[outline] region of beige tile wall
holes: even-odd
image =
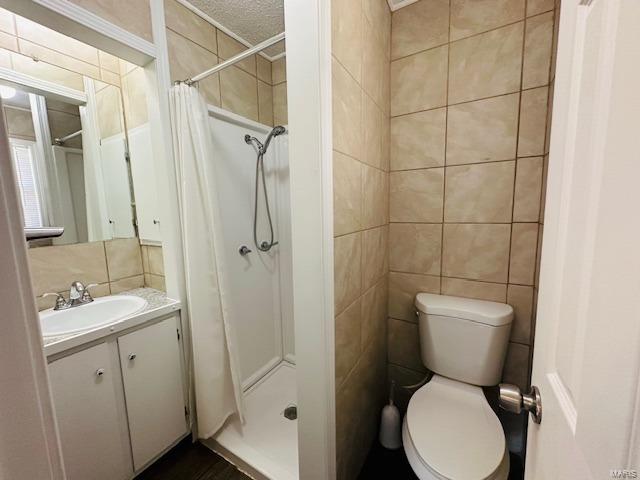
[[[166,290],[162,246],[153,246],[141,245],[142,265],[144,276],[144,285],[159,290],[164,291]]]
[[[390,182],[388,359],[390,376],[400,384],[415,383],[425,372],[419,357],[418,328],[412,302],[416,293],[422,291],[507,302],[514,306],[515,318],[503,379],[524,387],[528,384],[533,330],[538,246],[542,229],[541,196],[546,160],[545,135],[547,124],[554,15],[553,0],[503,0],[421,0],[392,14],[391,51],[391,139]]]
[[[71,282],[78,280],[86,285],[94,283],[99,285],[91,289],[92,296],[97,297],[118,293],[145,285],[142,252],[137,238],[69,245],[32,248],[28,250],[32,282],[37,303],[40,310],[52,307],[55,302],[55,297],[42,297],[46,292],[63,293],[67,299]]]
[[[273,102],[273,117],[274,125],[288,125],[287,97],[286,66],[286,62],[284,57],[272,62]]]
[[[0,65],[27,74],[48,80],[78,90],[83,90],[83,75],[117,86],[121,85],[117,58],[88,45],[0,8]]]
[[[128,63],[120,60],[120,73],[126,125],[127,129],[133,129],[148,122],[147,100],[145,91],[147,83],[146,84],[145,72],[143,68]]]
[[[388,294],[389,187],[389,68],[391,15],[385,0],[332,0],[332,52],[334,213],[336,414],[338,479],[355,479],[377,432],[377,425],[386,390],[386,326]]]
[[[149,0],[71,0],[71,2],[118,26],[153,43],[151,18]]]
[[[79,130],[81,125],[78,108],[79,107],[59,102],[52,101],[47,103],[47,110],[52,142],[56,138]],[[32,117],[30,109],[5,105],[3,108],[4,119],[9,137],[35,141],[35,134]],[[82,144],[81,137],[76,137],[67,142],[67,146],[75,148],[81,148]]]
[[[259,55],[254,55],[224,70],[201,81],[198,86],[207,102],[266,125],[287,124],[286,75],[284,58],[271,62]],[[229,58],[246,49],[246,47],[174,0],[165,0],[165,10],[171,77],[172,81],[183,80],[201,72],[220,62]]]
[[[4,121],[7,129],[8,136],[26,140],[30,140],[35,141],[35,132],[31,112],[30,110],[18,107],[4,105],[3,108]]]
[[[101,82],[96,82],[95,86],[96,94],[96,102],[98,125],[101,139],[106,139],[123,132],[125,127],[124,122],[122,95],[121,88]]]

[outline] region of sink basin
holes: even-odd
[[[119,295],[98,298],[87,304],[63,310],[56,311],[51,309],[40,312],[40,319],[43,337],[53,337],[79,333],[117,322],[140,311],[146,307],[147,301],[137,296]]]

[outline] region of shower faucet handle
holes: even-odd
[[[238,249],[239,253],[241,256],[245,256],[253,251],[246,246],[247,245],[243,245]]]

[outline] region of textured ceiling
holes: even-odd
[[[283,0],[187,0],[194,6],[222,25],[253,45],[257,44],[279,33],[284,31],[284,13]],[[274,56],[284,51],[284,43],[280,43],[265,50],[266,55]]]

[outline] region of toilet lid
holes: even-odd
[[[413,444],[425,467],[441,478],[453,480],[472,480],[485,479],[494,473],[502,462],[505,451],[505,437],[500,422],[486,400],[481,388],[434,375],[431,381],[417,391],[412,397],[407,410],[406,425]]]

